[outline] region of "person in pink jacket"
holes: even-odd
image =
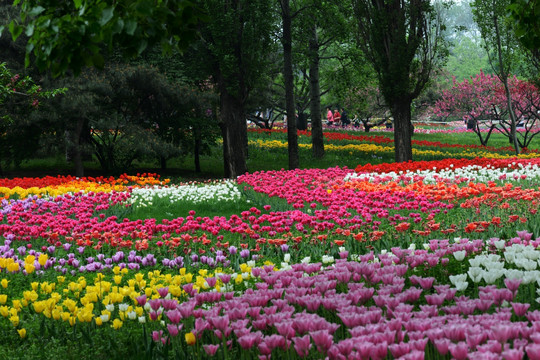
[[[331,108],[327,107],[327,122],[328,126],[332,126],[334,119],[333,114]]]

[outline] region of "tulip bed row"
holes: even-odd
[[[444,159],[449,157],[466,158],[472,159],[479,157],[491,159],[507,159],[517,157],[509,151],[505,154],[491,152],[479,149],[479,150],[468,149],[460,152],[452,151],[443,151],[431,149],[425,149],[413,148],[412,152],[414,156],[430,159]],[[325,151],[331,152],[346,153],[350,155],[355,154],[364,157],[371,155],[390,155],[395,153],[395,148],[392,146],[384,146],[366,143],[361,144],[353,143],[342,145],[329,144],[325,145]],[[274,140],[259,140],[249,141],[250,145],[255,146],[260,149],[281,149],[286,150],[288,145],[286,141]],[[518,158],[536,158],[540,155],[535,152],[526,152],[519,154]],[[299,143],[299,149],[311,149],[312,145]],[[429,145],[435,147],[437,145]]]
[[[449,159],[440,161],[359,166],[356,170],[341,168],[259,172],[238,177],[237,182],[174,185],[153,175],[104,180],[57,178],[48,186],[45,180],[16,179],[2,184],[6,189],[0,212],[0,339],[0,358],[30,358],[16,349],[38,348],[54,338],[60,348],[76,340],[93,351],[109,357],[174,358],[326,358],[334,359],[437,358],[540,359],[540,269],[540,221],[536,219],[540,197],[540,159]],[[198,210],[202,204],[217,206],[242,199],[252,205],[234,216],[207,216]],[[159,222],[154,218],[134,219],[135,208],[150,208],[170,202],[172,216]],[[174,213],[174,204],[193,204],[189,213]],[[84,349],[79,348],[76,357],[84,358]]]
[[[506,158],[515,156],[514,150],[513,146],[498,147],[467,144],[443,143],[439,141],[420,140],[412,139],[413,151],[417,158],[423,158],[436,156],[442,158],[459,158],[463,157],[468,158],[480,157],[495,158]],[[378,153],[394,152],[393,138],[382,135],[359,135],[348,132],[324,132],[324,137],[327,142],[325,149],[331,151],[347,151],[380,152]],[[278,148],[286,145],[280,135],[286,134],[286,129],[250,129],[250,133],[259,134],[259,135],[266,134],[266,136],[250,142],[254,145]],[[310,148],[311,138],[311,131],[299,131],[300,136],[299,141],[300,148]],[[539,154],[537,150],[528,151],[524,149],[525,157],[538,157]],[[440,149],[448,149],[445,151],[440,151]],[[342,143],[350,143],[345,145]]]

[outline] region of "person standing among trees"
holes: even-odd
[[[337,126],[339,125],[341,120],[341,116],[337,108],[336,109],[334,112],[333,116],[334,122],[336,125]]]
[[[341,108],[341,119],[342,127],[347,127],[350,123],[350,119],[349,121],[348,115],[345,109],[343,108]]]
[[[334,119],[332,111],[330,107],[327,107],[327,122],[328,126],[332,126]]]

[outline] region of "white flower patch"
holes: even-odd
[[[450,275],[450,281],[459,289],[461,285],[466,288],[464,284],[459,284],[466,281],[464,277],[468,276],[474,283],[478,283],[483,280],[488,284],[494,284],[499,278],[516,279],[521,279],[523,284],[530,284],[536,282],[540,287],[540,272],[537,268],[540,257],[540,251],[530,245],[514,244],[504,248],[504,257],[496,254],[481,254],[469,259],[470,267],[465,274]],[[506,268],[509,266],[513,268]],[[536,290],[540,291],[540,288]]]
[[[206,202],[229,202],[238,201],[242,196],[235,182],[231,180],[225,180],[217,183],[207,184],[173,185],[164,187],[156,185],[151,187],[139,188],[133,188],[129,202],[137,207],[151,206],[156,200],[165,200],[171,203],[187,202],[196,204]]]
[[[488,165],[485,167],[473,165],[457,169],[450,167],[443,169],[436,169],[436,168],[425,170],[392,172],[384,173],[351,173],[346,176],[344,180],[347,181],[355,180],[362,181],[368,181],[374,183],[384,183],[392,181],[401,181],[405,183],[414,182],[435,183],[440,182],[453,183],[457,184],[471,182],[479,182],[486,183],[495,179],[501,180],[507,182],[518,182],[524,180],[535,180],[540,179],[540,166],[532,164],[525,164],[519,163],[516,168],[493,168]]]

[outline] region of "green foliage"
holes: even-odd
[[[7,163],[14,162],[17,166],[24,159],[34,156],[39,147],[39,139],[47,126],[47,121],[37,115],[41,103],[66,92],[67,88],[58,88],[45,91],[28,76],[22,76],[12,73],[5,63],[0,63],[0,159]]]
[[[29,65],[32,58],[40,69],[50,69],[54,75],[64,75],[69,69],[78,75],[84,66],[94,66],[101,68],[105,65],[103,44],[110,49],[117,45],[126,56],[134,56],[143,52],[149,45],[160,44],[164,50],[170,50],[173,46],[184,50],[196,37],[198,21],[205,18],[192,1],[188,0],[128,0],[113,2],[102,0],[87,0],[67,1],[49,0],[45,1],[31,0],[14,0],[14,6],[19,6],[21,11],[20,20],[9,23],[9,30],[14,40],[24,33],[29,38],[26,47],[26,64]]]
[[[489,57],[489,61],[493,70],[500,78],[509,76],[507,74],[514,74],[519,63],[525,61],[523,52],[519,50],[519,44],[513,29],[513,24],[506,20],[506,9],[510,2],[509,0],[476,0],[471,3],[474,18],[482,35],[484,47]]]
[[[540,17],[540,3],[536,0],[511,0],[508,6],[510,21],[514,23],[515,34],[524,46],[529,50],[538,52],[540,48],[540,24],[538,20]]]
[[[55,89],[46,91],[43,91],[40,85],[34,83],[32,79],[28,76],[22,77],[18,74],[13,74],[7,67],[6,63],[0,63],[0,105],[8,106],[7,101],[14,102],[18,104],[24,103],[36,107],[39,105],[39,98],[43,98],[47,99],[66,92],[66,88]]]
[[[486,51],[480,44],[481,39],[474,39],[467,36],[463,36],[454,42],[445,68],[451,76],[455,77],[457,81],[461,81],[477,74],[482,70],[489,73],[490,67]]]
[[[201,35],[205,40],[203,44],[198,44],[194,48],[195,52],[189,54],[190,60],[198,63],[198,68],[206,68],[209,74],[214,76],[214,80],[224,82],[229,93],[242,100],[253,89],[259,85],[267,66],[271,64],[272,59],[267,56],[271,51],[276,49],[275,39],[271,38],[276,27],[276,14],[271,3],[267,1],[251,1],[241,0],[234,3],[226,3],[216,0],[200,0],[200,5],[212,20],[204,24],[201,30]]]
[[[207,110],[213,107],[214,98],[211,92],[204,92],[176,83],[172,83],[154,68],[141,66],[137,67],[116,65],[107,67],[104,72],[86,71],[78,78],[63,80],[73,85],[72,91],[65,97],[56,103],[53,116],[59,120],[59,127],[73,135],[66,136],[67,147],[76,146],[84,154],[94,154],[105,172],[124,172],[131,167],[134,161],[158,161],[165,165],[168,159],[194,154],[195,138],[200,142],[199,151],[206,154],[218,135],[218,128],[216,120]]]
[[[153,133],[161,140],[145,142],[152,147],[155,157],[169,159],[178,155],[178,151],[183,154],[194,154],[196,145],[200,153],[208,153],[210,146],[215,145],[215,141],[219,134],[219,126],[212,110],[217,100],[213,92],[209,90],[201,90],[175,82],[171,82],[154,68],[143,68],[135,71],[127,80],[127,87],[131,89],[132,95],[136,102],[136,113],[133,117],[140,116],[146,127],[150,126]]]

